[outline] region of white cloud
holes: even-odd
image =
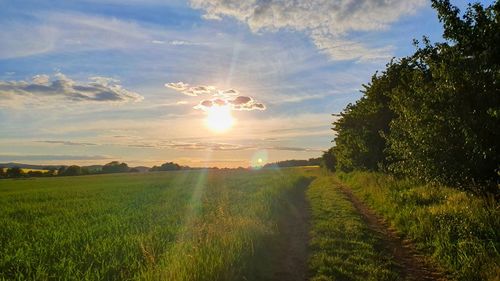
[[[74,102],[135,102],[140,101],[144,98],[136,93],[123,88],[116,79],[104,77],[91,77],[87,83],[79,83],[67,77],[61,73],[56,73],[52,79],[47,75],[37,75],[33,77],[31,81],[0,81],[0,97],[1,105],[8,101],[15,101],[20,102],[33,100],[37,100],[41,102],[48,101],[52,98],[58,98]]]
[[[197,44],[192,42],[181,40],[173,40],[169,42],[171,45],[178,46],[182,46],[197,45]]]
[[[220,90],[213,86],[192,86],[183,82],[172,82],[165,84],[165,87],[169,88],[182,93],[186,95],[195,97],[203,95],[210,95],[212,98],[200,101],[194,108],[195,109],[206,111],[214,106],[227,106],[234,110],[244,111],[259,110],[264,110],[267,108],[263,103],[257,102],[252,97],[239,95],[239,91],[235,90],[236,89]]]
[[[326,53],[334,60],[348,60],[352,59],[365,60],[370,60],[389,57],[390,48],[369,48],[361,43],[349,39],[348,34],[353,31],[376,31],[388,28],[390,24],[398,20],[401,16],[411,14],[427,2],[423,0],[341,0],[337,1],[325,0],[302,1],[298,0],[269,1],[253,0],[246,1],[234,0],[191,0],[192,7],[204,10],[206,19],[219,20],[224,16],[232,17],[247,24],[252,31],[256,32],[286,29],[304,32],[309,35],[317,48]]]
[[[190,86],[189,84],[182,82],[172,82],[170,83],[166,83],[165,86],[166,87],[182,93],[188,96],[212,95],[215,95],[219,93],[215,87],[213,86],[202,86],[204,85],[196,86]]]

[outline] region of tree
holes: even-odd
[[[0,178],[4,178],[8,176],[7,175],[4,169],[5,168],[0,168]]]
[[[108,163],[102,167],[102,173],[120,173],[129,172],[130,170],[130,169],[126,163],[121,163],[117,161],[113,161],[109,163]]]
[[[336,158],[336,168],[343,171],[362,170],[382,170],[424,181],[449,185],[481,192],[499,193],[498,184],[500,180],[500,1],[486,8],[479,4],[470,5],[464,15],[447,0],[433,0],[432,4],[444,26],[444,43],[431,44],[425,36],[422,46],[415,40],[416,52],[411,56],[389,63],[385,71],[372,77],[371,83],[365,86],[364,95],[358,102],[349,105],[333,125],[337,135],[333,151]]]
[[[59,176],[63,175],[67,167],[68,166],[61,166],[57,171],[57,175]]]
[[[325,168],[330,171],[335,171],[336,169],[336,160],[337,162],[335,155],[334,150],[335,149],[331,148],[330,149],[324,152],[321,159],[321,166]]]
[[[386,142],[384,135],[389,134],[389,123],[396,116],[389,106],[393,90],[401,83],[400,77],[403,72],[408,71],[408,66],[405,59],[398,62],[391,61],[384,72],[373,75],[371,81],[368,85],[363,85],[364,89],[362,92],[364,96],[354,104],[349,104],[344,111],[340,115],[340,119],[333,123],[333,129],[337,134],[335,141],[335,147],[333,151],[336,157],[336,168],[343,171],[348,172],[354,170],[366,170],[375,171],[380,170],[387,166]]]
[[[12,178],[17,178],[22,177],[24,173],[23,172],[21,168],[17,167],[11,167],[13,168],[8,168],[6,172],[7,176],[7,177]]]
[[[176,163],[172,162],[167,162],[158,167],[159,166],[155,166],[150,169],[150,171],[173,171],[182,169],[182,167]]]
[[[500,162],[500,113],[500,24],[499,26],[500,3],[484,8],[479,4],[471,4],[461,20],[459,10],[447,1],[436,1],[432,3],[445,27],[444,37],[450,42],[432,45],[424,37],[424,46],[417,49],[411,60],[415,70],[408,83],[400,83],[400,88],[392,98],[391,107],[398,117],[392,121],[387,139],[389,145],[388,152],[394,161],[390,166],[390,171],[430,182],[435,182],[479,191],[498,192],[498,186]]]
[[[59,175],[66,176],[75,176],[82,175],[82,169],[80,166],[74,165],[72,165],[64,169],[64,171]]]

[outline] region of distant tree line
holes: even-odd
[[[48,177],[53,176],[57,173],[55,169],[51,169],[46,171],[36,170],[29,170],[26,172],[22,169],[19,167],[1,168],[0,166],[0,179],[5,178],[10,178],[31,177]]]
[[[320,158],[311,158],[307,160],[287,160],[270,163],[264,165],[263,168],[275,168],[279,167],[280,168],[287,167],[308,166],[319,166],[321,163],[322,159]]]
[[[137,168],[130,168],[127,163],[117,161],[113,161],[102,166],[88,166],[90,167],[74,165],[66,166],[64,165],[59,167],[58,169],[54,168],[46,171],[27,169],[27,172],[20,167],[0,168],[0,178],[15,178],[38,177],[61,176],[75,176],[97,174],[124,173],[142,172]],[[159,166],[155,166],[148,171],[169,171],[185,169],[192,169],[187,166],[182,166],[176,163],[168,162]],[[149,170],[145,167],[141,167],[147,171]]]
[[[0,178],[12,178],[35,177],[65,176],[74,176],[96,174],[118,173],[133,172],[137,172],[139,171],[133,168],[129,168],[126,163],[121,163],[117,161],[113,161],[105,165],[100,169],[91,169],[88,167],[75,165],[65,166],[61,166],[57,169],[51,169],[46,171],[40,170],[30,170],[29,168],[26,173],[21,167],[0,168]]]
[[[189,169],[189,167],[185,166],[180,166],[179,164],[172,162],[169,162],[165,163],[160,166],[154,166],[149,170],[152,171],[172,171],[184,169]]]
[[[448,0],[432,0],[432,7],[437,10],[439,19],[443,23],[446,42],[433,44],[424,36],[422,43],[414,42],[416,50],[413,55],[389,62],[385,70],[374,74],[369,84],[364,86],[363,97],[354,104],[349,104],[333,124],[333,129],[336,133],[335,146],[323,155],[323,161],[332,170],[350,171],[357,170],[382,171],[431,183],[437,183],[475,191],[499,194],[500,166],[500,1],[485,7],[478,3],[470,5],[462,17],[457,7],[452,6]]]
[[[77,165],[65,166],[61,166],[58,170],[57,175],[62,176],[76,176],[80,175],[99,174],[122,173],[134,172],[138,172],[138,170],[129,167],[128,164],[116,161],[113,161],[104,165],[103,165],[101,169],[90,169],[87,167],[82,167]]]

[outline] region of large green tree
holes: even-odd
[[[427,181],[435,182],[467,188],[480,189],[497,192],[498,171],[500,160],[500,114],[500,6],[498,2],[486,8],[478,4],[470,5],[464,15],[460,18],[460,12],[447,1],[433,1],[433,5],[444,25],[444,36],[449,42],[432,45],[426,40],[411,58],[414,70],[410,79],[406,79],[393,94],[390,106],[396,117],[391,123],[390,129],[391,133],[386,138],[389,145],[388,152],[395,161],[390,166],[392,171]]]
[[[349,105],[333,125],[337,134],[334,152],[337,158],[337,168],[344,171],[386,169],[391,172],[429,182],[435,182],[480,191],[498,193],[500,151],[500,5],[498,1],[487,7],[477,4],[470,5],[464,15],[447,0],[433,0],[432,4],[443,24],[446,42],[433,44],[425,37],[421,45],[416,42],[417,49],[414,55],[389,63],[385,71],[372,77],[371,83],[365,86],[364,95],[358,102]]]
[[[396,62],[392,61],[387,65],[387,69],[381,73],[377,73],[372,76],[371,82],[367,85],[363,85],[363,89],[364,96],[354,104],[349,104],[345,110],[340,114],[340,118],[334,124],[333,130],[338,133],[335,139],[335,146],[333,152],[336,156],[337,162],[336,168],[343,171],[362,170],[370,170],[374,171],[384,169],[387,165],[388,158],[385,151],[386,147],[386,141],[384,136],[388,134],[390,129],[389,123],[396,116],[389,106],[391,99],[391,93],[401,82],[402,72],[409,72],[406,60]]]

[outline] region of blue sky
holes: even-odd
[[[392,56],[400,57],[413,53],[412,39],[427,35],[434,41],[441,41],[442,28],[428,1],[421,0],[379,1],[357,0],[322,1],[246,1],[224,0],[159,1],[155,0],[17,1],[0,0],[0,135],[0,162],[83,164],[105,163],[114,160],[125,161],[132,165],[156,165],[169,160],[192,166],[249,166],[256,154],[268,161],[316,157],[329,147],[333,138],[331,114],[340,112],[345,106],[359,98],[361,85],[368,82],[374,71],[382,69]],[[212,104],[216,99],[229,108],[235,121],[233,127],[221,133],[210,129],[204,121],[211,108],[201,105],[204,100]],[[462,9],[466,1],[454,1]]]

